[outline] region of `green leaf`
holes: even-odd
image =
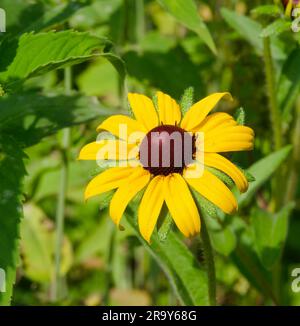
[[[289,145],[275,152],[260,160],[251,166],[248,170],[255,178],[255,181],[250,184],[247,192],[238,196],[238,202],[240,207],[247,205],[257,191],[272,175],[280,166],[285,160],[291,152],[292,147],[293,146]]]
[[[277,16],[281,14],[281,10],[279,6],[277,5],[262,5],[257,7],[252,10],[251,9],[251,14],[258,16],[264,15],[271,16]]]
[[[260,35],[262,37],[278,36],[279,35],[284,32],[289,31],[290,31],[291,27],[291,22],[287,21],[283,19],[278,19],[276,20],[263,29]]]
[[[278,303],[276,296],[272,287],[272,274],[264,268],[259,259],[255,253],[253,249],[253,244],[243,244],[238,244],[238,245],[234,252],[231,254],[231,258],[240,271],[250,283],[265,295],[271,298],[275,304]]]
[[[9,305],[11,300],[13,286],[15,282],[16,274],[16,270],[19,260],[19,231],[21,218],[23,214],[21,202],[22,200],[22,187],[23,179],[26,173],[23,161],[25,155],[12,138],[0,134],[0,220],[0,267],[5,273],[6,292],[0,292],[0,305]]]
[[[49,284],[52,278],[54,269],[54,248],[55,232],[53,228],[46,227],[50,224],[45,217],[44,212],[36,206],[32,205],[25,205],[24,210],[24,218],[21,224],[21,235],[22,253],[24,273],[27,277],[36,282]],[[63,245],[61,249],[62,261],[61,260],[60,273],[63,277],[69,270],[73,261],[73,253],[71,245],[67,238],[64,238]]]
[[[77,11],[86,6],[90,3],[90,0],[85,1],[74,1],[64,4],[57,5],[53,6],[49,6],[45,7],[42,16],[37,19],[32,24],[32,18],[29,25],[26,29],[27,24],[23,26],[22,32],[29,32],[33,31],[38,32],[48,29],[52,26],[63,23],[73,16]]]
[[[283,113],[283,118],[286,122],[290,117],[290,113],[292,109],[299,94],[300,86],[300,48],[295,48],[297,49],[293,50],[286,60],[283,66],[279,80],[277,90],[277,97],[279,105]]]
[[[100,253],[104,256],[107,252],[109,246],[111,225],[108,214],[103,213],[103,215],[95,227],[84,239],[80,244],[77,249],[75,253],[75,263],[79,264],[92,257]],[[101,202],[101,199],[98,201]]]
[[[212,231],[211,229],[209,233],[211,238],[212,244],[215,250],[219,253],[225,256],[227,256],[235,249],[237,241],[236,236],[233,230],[228,226],[227,226],[219,230],[217,230]]]
[[[151,244],[150,245],[142,238],[132,217],[128,216],[126,220],[128,222],[138,238],[163,270],[173,287],[181,303],[185,305],[209,305],[208,288],[208,283],[207,274],[204,267],[199,264],[199,263],[186,246],[172,231],[168,233],[168,238],[162,243],[156,235],[153,235]]]
[[[75,94],[71,96],[59,95],[54,96],[38,95],[31,93],[20,93],[18,94],[0,98],[0,132],[14,135],[16,139],[22,146],[27,147],[39,142],[43,138],[56,132],[60,129],[70,126],[88,122],[94,119],[99,119],[99,121],[113,112],[101,106],[96,98],[82,96]]]
[[[251,217],[251,225],[253,229],[254,235],[254,242],[256,251],[262,263],[266,268],[271,269],[280,257],[281,251],[287,235],[288,225],[288,218],[290,213],[294,206],[295,205],[289,204],[282,208],[278,213],[274,214],[260,209],[256,209],[252,212]]]
[[[35,281],[40,282],[50,282],[51,278],[51,273],[53,273],[53,269],[51,259],[52,245],[51,240],[49,244],[49,234],[42,224],[44,216],[43,212],[38,207],[31,205],[25,205],[24,210],[24,218],[21,224],[21,237],[22,249],[24,264],[24,269],[26,276]]]
[[[63,4],[48,5],[45,1],[17,0],[1,0],[1,7],[7,12],[7,31],[13,34],[35,31],[35,33],[55,25],[64,23],[69,18],[80,9],[88,5],[91,0],[81,1],[72,0],[71,2]]]
[[[161,226],[159,228],[158,233],[158,237],[161,242],[166,241],[174,223],[172,217],[169,212],[168,212],[165,217],[163,221]]]
[[[158,0],[159,3],[172,15],[181,23],[188,28],[198,34],[198,35],[211,50],[216,55],[217,51],[215,44],[211,35],[206,25],[202,20],[197,11],[197,8],[193,0]]]
[[[260,36],[263,29],[261,25],[252,19],[225,8],[221,8],[221,13],[228,25],[232,27],[238,34],[242,38],[248,41],[259,55],[262,55],[263,51],[263,40]],[[286,55],[283,50],[283,46],[278,40],[277,38],[272,37],[271,41],[271,48],[274,59],[281,59],[279,60],[285,59]]]
[[[9,89],[16,87],[26,79],[35,76],[48,72],[52,70],[80,63],[98,56],[103,56],[109,60],[120,73],[122,80],[125,75],[125,68],[122,60],[113,54],[105,52],[111,44],[108,40],[91,35],[88,33],[81,33],[68,30],[69,31],[43,33],[35,34],[31,33],[23,34],[18,41],[14,39],[1,44],[0,51],[2,54],[2,60],[0,64],[0,82]]]

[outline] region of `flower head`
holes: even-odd
[[[100,124],[97,130],[106,130],[118,139],[103,139],[86,145],[80,152],[79,159],[87,160],[108,159],[120,161],[119,166],[112,167],[91,180],[86,189],[85,194],[86,199],[117,188],[112,198],[109,209],[111,218],[118,226],[128,204],[141,190],[145,189],[138,210],[138,221],[140,232],[145,239],[149,242],[162,208],[165,203],[178,229],[187,237],[193,236],[199,232],[201,223],[200,214],[191,192],[190,187],[228,214],[234,213],[237,209],[237,202],[231,190],[217,177],[209,170],[210,166],[225,173],[233,180],[240,192],[245,192],[248,187],[248,182],[241,170],[218,152],[244,151],[253,149],[254,132],[251,128],[239,125],[229,114],[220,112],[209,114],[218,102],[223,98],[231,99],[231,95],[227,93],[215,93],[192,105],[186,114],[182,117],[180,106],[168,95],[158,91],[156,103],[144,95],[130,93],[128,97],[135,119],[121,115],[112,116]],[[125,133],[121,127],[125,127]]]

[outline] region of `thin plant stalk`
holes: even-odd
[[[111,231],[109,241],[109,245],[107,257],[106,262],[106,284],[103,297],[103,303],[105,306],[109,304],[110,295],[110,291],[112,284],[113,278],[112,274],[113,270],[113,260],[115,248],[116,236],[116,232],[117,230],[114,224],[111,227]]]
[[[294,200],[295,198],[298,182],[299,175],[300,157],[300,97],[299,97],[297,102],[296,111],[296,120],[294,132],[292,141],[293,145],[293,153],[291,163],[290,173],[288,177],[286,192],[285,203],[288,203]]]
[[[62,251],[64,232],[64,220],[66,203],[66,199],[68,179],[68,157],[67,153],[70,145],[70,128],[67,128],[62,131],[62,141],[61,146],[62,164],[60,174],[60,179],[58,195],[57,203],[56,218],[55,250],[55,268],[53,281],[52,286],[52,290],[51,297],[53,301],[58,301],[62,297],[63,281],[61,274],[61,258]],[[64,71],[65,92],[66,96],[71,94],[72,86],[72,72],[70,67],[66,67]]]
[[[264,40],[264,52],[265,70],[267,87],[267,91],[269,102],[270,118],[272,125],[274,147],[276,151],[282,147],[282,134],[281,115],[279,110],[277,101],[276,88],[275,75],[272,57],[271,50],[270,41],[270,37],[266,37],[262,40]]]
[[[136,23],[135,26],[135,36],[137,45],[140,50],[140,44],[144,37],[145,33],[145,15],[144,0],[135,0]]]
[[[281,116],[278,105],[277,99],[275,74],[272,57],[270,39],[268,36],[263,39],[264,49],[264,53],[265,71],[267,91],[268,98],[269,104],[269,108],[270,118],[273,136],[274,150],[278,150],[283,146],[282,129]],[[272,185],[273,189],[274,200],[272,209],[273,208],[275,212],[280,206],[282,201],[282,194],[280,185],[282,180],[282,172],[280,168],[275,176],[274,181]]]
[[[201,232],[201,236],[204,254],[206,265],[208,278],[209,296],[210,305],[215,307],[216,303],[216,279],[215,266],[213,250],[211,243],[210,238],[204,218],[202,220]]]

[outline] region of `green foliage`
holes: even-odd
[[[52,32],[35,34],[30,33],[23,34],[19,39],[13,39],[2,43],[0,50],[3,53],[0,68],[0,80],[9,90],[28,78],[42,74],[52,70],[64,67],[68,65],[77,64],[85,61],[94,57],[93,51],[98,50],[103,50],[108,43],[108,41],[104,39],[92,36],[87,33],[82,33],[71,31],[64,31],[60,32]],[[109,60],[113,59],[107,54],[105,54]]]
[[[282,68],[277,88],[277,96],[278,102],[282,110],[282,116],[285,121],[291,121],[291,110],[292,110],[299,93],[300,85],[300,76],[299,71],[300,59],[300,49],[296,47],[290,54],[287,58]]]
[[[299,33],[291,33],[292,20],[284,15],[280,0],[274,5],[259,1],[244,0],[223,2],[220,16],[217,1],[117,0],[2,0],[0,6],[7,12],[7,32],[0,35],[0,262],[7,275],[6,293],[0,293],[0,305],[10,305],[12,292],[14,305],[47,305],[54,300],[49,294],[53,284],[55,219],[62,164],[68,173],[65,203],[61,274],[67,296],[54,304],[65,305],[145,304],[150,305],[206,305],[210,304],[211,282],[208,278],[209,259],[201,238],[183,239],[164,206],[151,244],[146,243],[139,233],[136,216],[142,191],[129,206],[118,230],[109,218],[109,205],[114,191],[107,192],[85,203],[83,196],[86,182],[108,168],[107,162],[76,161],[82,146],[96,139],[96,127],[107,115],[127,113],[126,91],[146,94],[151,97],[158,89],[178,100],[183,92],[180,103],[182,114],[186,113],[195,99],[200,99],[212,92],[230,90],[235,99],[232,103],[221,102],[215,110],[234,114],[238,124],[251,126],[255,132],[255,149],[248,153],[221,153],[237,165],[250,168],[242,171],[250,184],[247,193],[240,194],[229,177],[219,170],[209,169],[230,188],[238,199],[239,209],[235,216],[226,215],[212,203],[191,189],[215,252],[218,305],[269,305],[273,304],[298,305],[297,294],[290,294],[290,272],[297,264],[300,253],[298,237],[300,226],[296,218],[299,214],[299,134],[297,110],[299,94]],[[273,97],[266,93],[265,79],[266,43],[262,37],[270,38],[274,86]],[[270,99],[274,102],[282,128],[282,148],[274,152],[273,135],[274,127],[269,115]],[[60,130],[71,126],[69,146],[61,147],[63,139]],[[62,69],[72,65],[72,80],[66,81]],[[28,174],[23,183],[25,173],[23,148],[29,158],[25,161]],[[280,192],[273,184],[280,177]],[[293,141],[293,155],[288,144]],[[157,99],[154,95],[154,102],[157,109]]]
[[[37,207],[28,205],[24,207],[24,218],[21,225],[22,250],[24,266],[24,272],[27,277],[36,282],[44,284],[50,284],[53,276],[54,264],[54,242],[55,232],[49,221],[45,217],[42,211]],[[61,250],[62,252],[61,275],[64,276],[69,270],[72,264],[73,258],[72,248],[69,241],[66,237]]]
[[[248,204],[257,191],[271,176],[281,165],[287,158],[291,151],[292,146],[288,145],[282,149],[271,154],[252,165],[248,170],[256,179],[250,184],[247,192],[238,196],[238,202],[240,207]]]
[[[24,147],[30,146],[41,141],[41,139],[54,133],[63,128],[91,121],[96,118],[100,119],[108,116],[111,112],[100,104],[97,99],[83,96],[76,94],[69,96],[56,94],[42,95],[31,93],[19,93],[19,94],[2,98],[0,101],[1,108],[0,115],[0,132],[14,134],[15,139]]]
[[[264,15],[269,16],[278,16],[281,12],[281,10],[279,6],[277,5],[262,5],[253,9],[251,12],[253,15],[260,16]]]
[[[290,213],[294,206],[295,205],[289,204],[287,206],[282,208],[278,213],[274,214],[270,213],[270,212],[257,209],[253,211],[251,215],[251,219],[254,235],[254,240],[255,248],[260,259],[262,263],[266,268],[271,269],[278,260],[282,251],[283,245],[285,241],[287,235],[288,229],[288,218]]]
[[[279,35],[284,32],[290,31],[291,27],[291,23],[290,22],[283,19],[281,20],[277,20],[273,22],[263,29],[263,30],[260,35],[262,37],[266,37],[275,36]]]
[[[225,256],[229,256],[233,251],[236,247],[237,241],[236,236],[234,232],[230,227],[227,226],[217,231],[210,232],[211,241],[214,248],[217,252]]]
[[[171,0],[157,0],[167,10],[181,23],[185,26],[198,34],[198,35],[208,47],[212,50],[213,53],[216,53],[217,51],[215,44],[211,35],[208,29],[205,24],[202,20],[197,12],[197,9],[193,0],[179,0],[175,1]]]
[[[208,286],[207,277],[204,266],[199,264],[196,259],[178,237],[173,232],[169,232],[168,237],[165,241],[161,242],[157,236],[154,236],[150,246],[140,235],[138,230],[131,217],[127,217],[127,221],[135,231],[136,235],[153,257],[167,276],[182,304],[187,305],[208,305],[209,301],[208,296]]]
[[[22,210],[22,202],[23,198],[22,193],[22,189],[23,179],[26,173],[23,161],[25,155],[14,140],[9,136],[0,134],[0,176],[1,180],[0,187],[0,191],[1,195],[0,200],[0,245],[1,249],[0,256],[0,266],[5,271],[6,277],[6,292],[0,292],[0,305],[9,305],[10,303],[13,291],[13,286],[15,282],[17,265],[19,264],[19,254],[20,224],[23,213]]]
[[[237,13],[223,7],[221,10],[222,15],[226,21],[228,25],[232,27],[240,36],[242,38],[248,41],[253,47],[256,52],[261,55],[263,51],[263,39],[258,35],[261,35],[263,29],[261,25],[257,22],[248,17],[241,15],[237,14]],[[272,51],[274,58],[282,60],[285,59],[286,56],[282,48],[283,46],[278,39],[274,38],[272,40]]]

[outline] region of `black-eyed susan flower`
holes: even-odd
[[[200,230],[200,215],[190,189],[191,187],[226,213],[231,214],[237,210],[237,202],[232,192],[222,181],[209,171],[209,167],[220,170],[229,176],[235,183],[240,192],[245,192],[248,187],[248,182],[241,170],[219,153],[226,152],[251,150],[253,146],[254,133],[251,128],[239,125],[229,114],[220,112],[209,114],[219,101],[223,98],[231,98],[230,93],[215,93],[194,104],[182,118],[180,106],[168,95],[158,91],[155,103],[149,98],[143,95],[130,93],[128,97],[135,119],[121,115],[111,116],[99,125],[98,131],[104,130],[117,137],[116,139],[107,139],[87,144],[80,152],[79,159],[85,160],[110,159],[120,160],[120,165],[108,169],[91,180],[85,191],[85,200],[116,188],[108,209],[112,219],[118,226],[128,204],[141,191],[145,189],[138,208],[138,224],[142,236],[149,242],[162,208],[165,203],[178,229],[187,237],[197,234]],[[201,173],[195,174],[195,168],[197,164],[203,167]],[[113,149],[112,154],[106,155],[107,149]],[[131,138],[134,133],[141,136]],[[125,126],[126,132],[119,132]],[[135,164],[127,165],[132,160]]]

